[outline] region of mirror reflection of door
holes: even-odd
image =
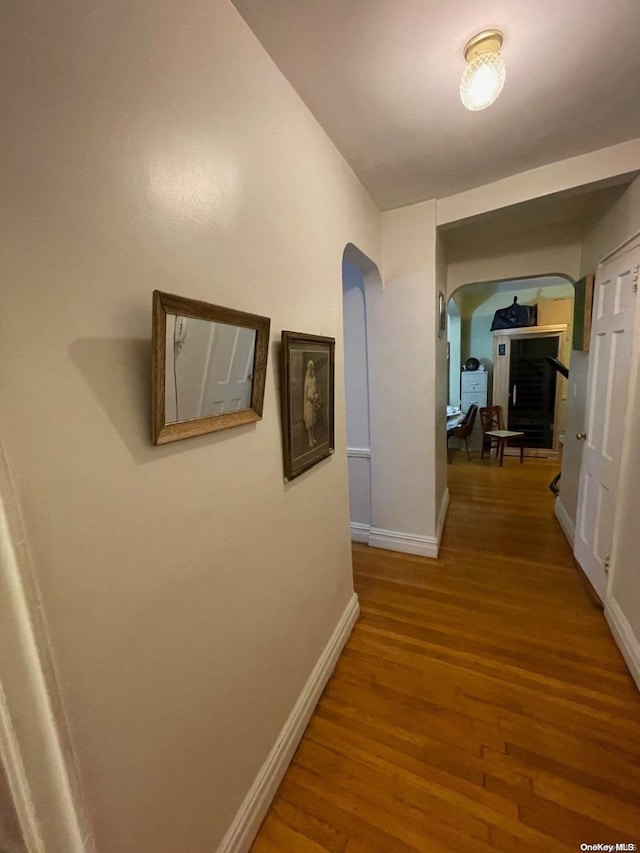
[[[510,353],[508,423],[510,429],[525,432],[525,445],[529,448],[554,449],[554,434],[556,399],[557,373],[546,360],[547,356],[559,358],[559,337],[538,337],[511,341]]]
[[[167,313],[166,322],[165,408],[165,423],[174,423],[250,408],[251,401],[256,332],[252,329]]]

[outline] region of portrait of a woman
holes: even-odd
[[[309,447],[313,447],[317,442],[315,435],[315,426],[317,418],[317,413],[320,403],[315,372],[315,365],[313,360],[308,360],[304,384],[304,392],[303,417],[308,439]]]

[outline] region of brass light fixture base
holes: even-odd
[[[499,53],[501,47],[503,43],[503,34],[498,30],[486,30],[477,34],[469,40],[464,49],[465,61],[470,62],[475,58],[483,53],[488,52]]]

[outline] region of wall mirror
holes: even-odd
[[[270,322],[268,318],[170,294],[153,291],[152,351],[152,441],[157,445],[260,420],[262,416],[268,349]]]

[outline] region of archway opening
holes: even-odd
[[[572,279],[562,274],[469,283],[456,289],[449,299],[449,409],[466,411],[473,401],[480,405],[501,405],[510,428],[527,430],[526,446],[530,455],[558,457],[565,430],[568,386],[567,380],[545,361],[547,355],[556,357],[568,367],[570,363],[575,294]],[[520,305],[531,307],[537,319],[537,326],[505,331],[502,346],[497,345],[500,334],[491,330],[495,312],[512,304],[515,298]],[[482,436],[479,422],[469,443],[472,449],[480,450]],[[477,364],[479,369],[473,378],[464,367]]]
[[[350,504],[351,537],[355,541],[368,542],[372,519],[371,430],[370,407],[368,326],[367,321],[367,289],[373,286],[382,284],[377,266],[353,244],[348,244],[344,250],[342,265],[343,297],[343,315],[346,429]]]

